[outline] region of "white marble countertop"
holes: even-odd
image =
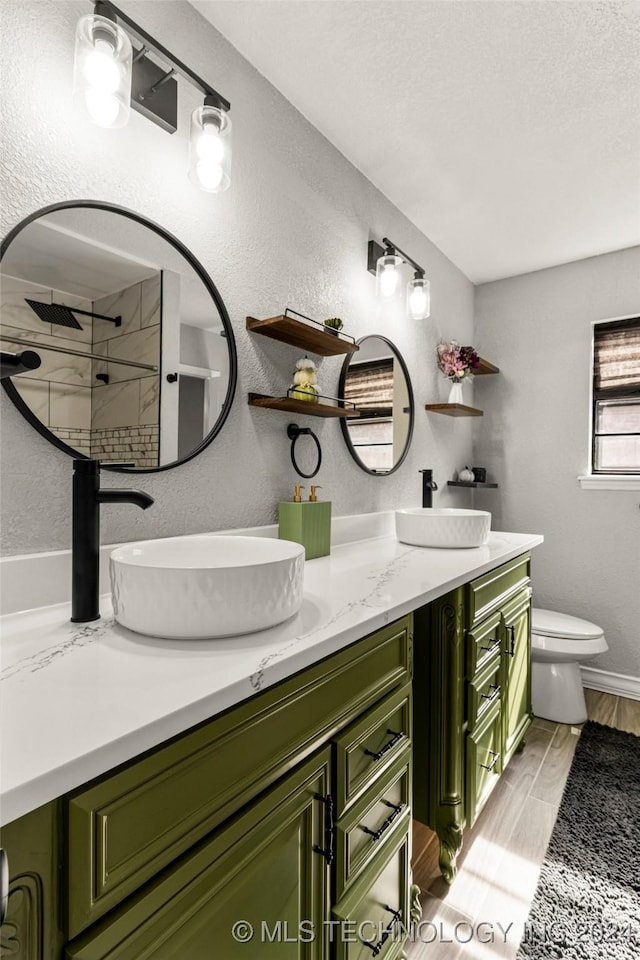
[[[391,535],[335,545],[330,556],[306,562],[303,608],[295,618],[268,630],[235,638],[198,641],[157,640],[130,632],[113,622],[109,597],[102,598],[102,620],[81,628],[69,622],[69,603],[4,616],[0,621],[0,824],[9,822],[319,660],[470,579],[544,542],[540,535],[492,533],[488,545],[476,549],[444,550],[417,548],[400,543]]]

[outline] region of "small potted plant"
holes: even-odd
[[[340,318],[334,317],[335,318],[330,318],[324,321],[324,326],[326,331],[336,336],[338,336],[339,331],[343,328],[343,322]]]

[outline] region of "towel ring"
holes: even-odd
[[[319,470],[322,462],[322,453],[319,440],[315,433],[309,427],[301,428],[296,424],[288,424],[287,431],[287,435],[291,440],[291,460],[294,468],[300,477],[307,479],[315,477]],[[297,440],[302,435],[309,435],[315,443],[317,450],[317,464],[315,468],[312,472],[308,473],[303,472],[298,465],[295,456],[295,448]]]

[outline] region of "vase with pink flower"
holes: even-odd
[[[466,379],[470,379],[480,363],[478,354],[472,346],[460,346],[456,341],[440,342],[437,349],[438,364],[439,368],[451,384],[448,400],[450,404],[463,404],[462,382]]]

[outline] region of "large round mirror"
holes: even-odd
[[[237,370],[235,343],[227,311],[209,275],[181,242],[158,226],[131,211],[93,200],[52,205],[27,218],[11,232],[1,247],[0,333],[3,351],[17,353],[27,349],[40,355],[41,366],[2,382],[8,394],[32,425],[58,447],[75,457],[91,457],[104,463],[124,463],[136,470],[159,471],[188,460],[210,443],[228,416],[235,389]]]
[[[412,387],[406,364],[395,345],[383,336],[367,336],[358,341],[359,350],[346,359],[341,372],[339,387],[339,397],[356,404],[361,413],[358,419],[341,419],[341,425],[348,448],[358,465],[369,474],[388,475],[400,466],[408,451],[412,437],[414,417],[414,403]]]

